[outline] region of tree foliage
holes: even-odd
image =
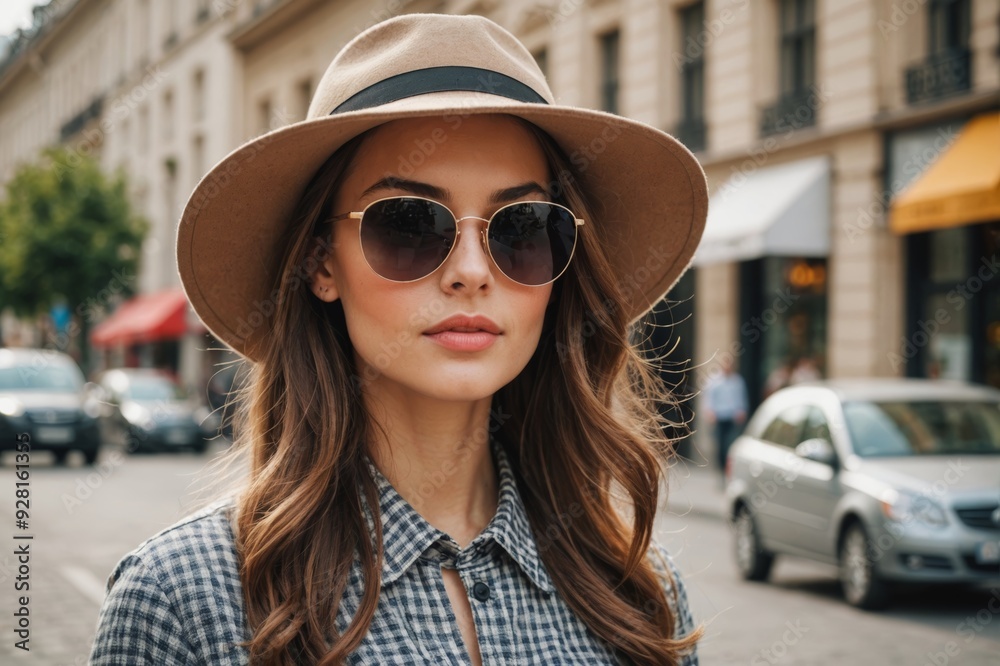
[[[21,166],[7,184],[5,196],[0,201],[0,309],[9,306],[19,316],[35,316],[47,312],[55,303],[64,302],[76,316],[85,332],[95,311],[95,298],[110,294],[134,294],[142,241],[149,229],[149,223],[132,210],[127,194],[127,183],[123,173],[106,175],[93,158],[62,148],[48,148],[38,162]]]

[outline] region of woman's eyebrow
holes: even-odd
[[[452,194],[449,190],[430,184],[412,180],[392,177],[384,177],[362,192],[361,198],[381,189],[402,189],[417,195],[435,199],[449,200]],[[534,180],[517,185],[495,191],[490,195],[489,202],[494,204],[514,200],[532,192],[537,192],[549,197],[548,191]]]

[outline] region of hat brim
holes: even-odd
[[[629,320],[634,322],[660,300],[689,266],[704,229],[708,202],[706,176],[690,151],[673,137],[644,123],[605,112],[569,106],[523,103],[487,94],[449,91],[402,99],[380,107],[301,121],[272,131],[240,146],[219,162],[201,179],[189,198],[177,230],[177,264],[183,289],[206,327],[219,339],[247,358],[258,361],[261,340],[268,334],[275,301],[272,293],[281,261],[275,250],[298,201],[317,170],[339,147],[358,134],[393,119],[440,116],[452,126],[464,116],[495,113],[511,114],[530,121],[552,136],[570,157],[582,183],[603,206],[592,223],[604,226],[611,263],[622,280]]]

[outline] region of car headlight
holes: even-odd
[[[86,400],[83,405],[83,414],[90,419],[95,419],[99,417],[101,412],[101,404],[94,400]]]
[[[881,504],[883,511],[888,518],[897,522],[905,523],[913,521],[934,527],[944,527],[947,523],[946,513],[941,505],[929,497],[908,492],[894,491],[882,500]]]
[[[121,409],[122,415],[129,423],[146,431],[151,431],[155,429],[156,423],[148,409],[136,403],[129,402],[124,404]]]
[[[22,416],[24,413],[24,406],[20,401],[13,398],[0,398],[0,414],[5,416],[14,418]]]

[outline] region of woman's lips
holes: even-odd
[[[490,347],[500,335],[484,331],[465,332],[452,330],[448,330],[424,335],[446,348],[458,351],[480,351]]]
[[[439,322],[423,333],[435,342],[448,349],[459,351],[471,352],[484,350],[493,344],[502,332],[499,326],[490,318],[482,314],[457,313]]]

